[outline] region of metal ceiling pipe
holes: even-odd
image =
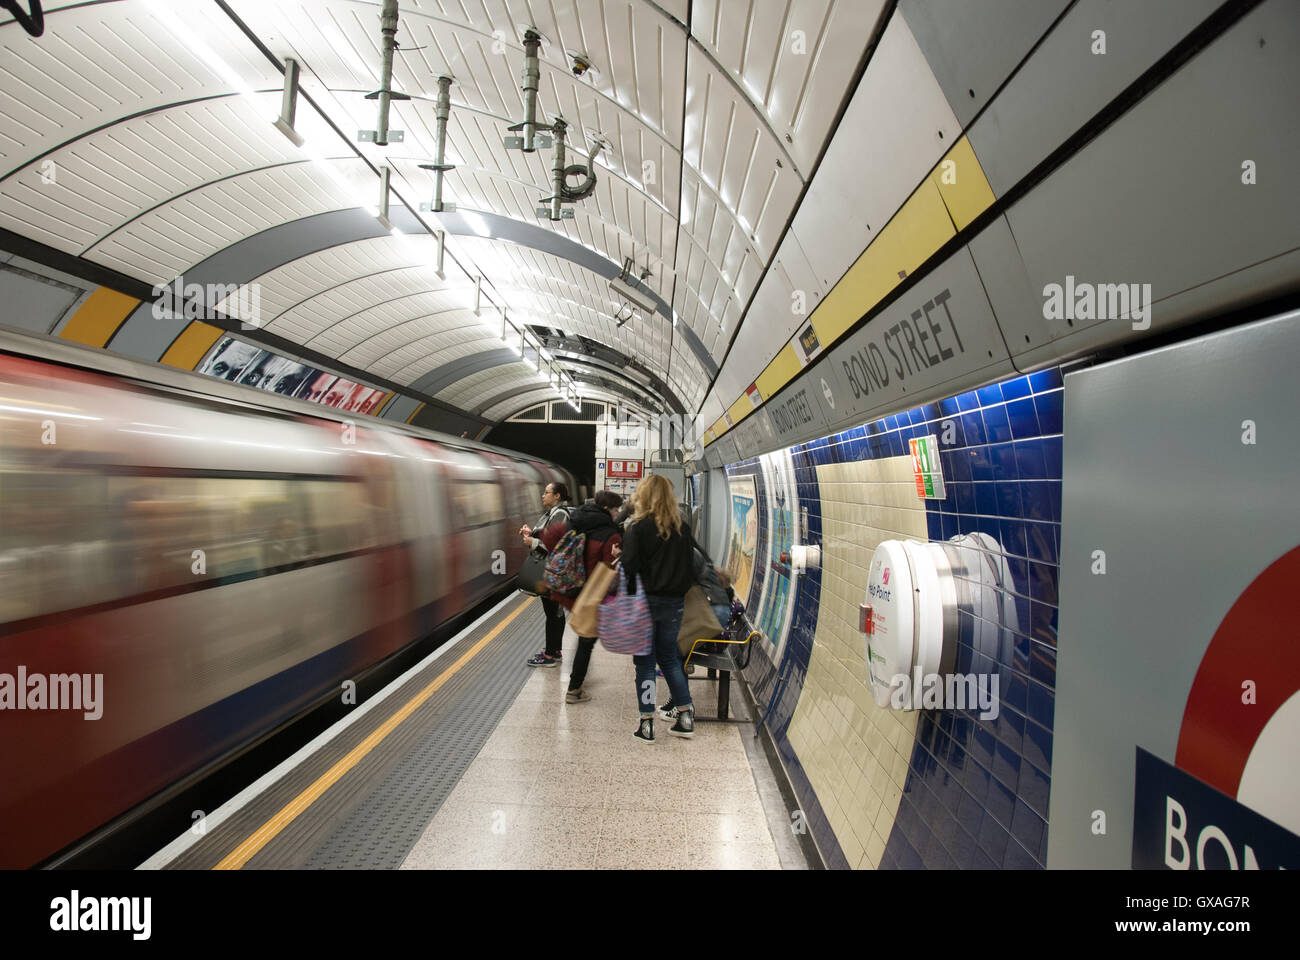
[[[553,181],[553,194],[550,200],[550,219],[554,221],[560,220],[562,215],[562,200],[564,191],[566,163],[565,136],[567,129],[567,123],[562,119],[558,118],[553,121],[551,127],[554,138]]]
[[[455,169],[455,165],[450,165],[445,163],[446,134],[450,111],[449,89],[453,79],[442,75],[438,79],[438,94],[436,102],[436,152],[433,164],[420,164],[420,168],[434,171],[435,187],[433,199],[429,209],[436,213],[455,210],[454,204],[443,204],[443,180],[445,172]]]
[[[396,37],[398,26],[398,0],[384,0],[381,16],[382,54],[380,89],[370,97],[377,96],[379,101],[379,115],[375,139],[375,143],[380,146],[388,146],[390,105],[393,99],[410,99],[406,94],[394,94],[392,90],[392,76],[394,53],[397,46]]]
[[[438,80],[438,95],[436,103],[436,146],[435,193],[434,197],[435,211],[440,212],[442,208],[442,197],[444,172],[450,168],[445,165],[446,134],[450,111],[450,103],[449,90],[452,78],[442,75]]]
[[[537,129],[538,95],[540,84],[540,64],[539,57],[541,38],[535,31],[527,30],[524,36],[525,62],[523,76],[523,88],[525,104],[525,116],[523,126],[523,152],[532,152],[536,149],[535,140]]]

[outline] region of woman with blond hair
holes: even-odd
[[[636,592],[638,576],[646,595],[653,624],[653,646],[650,654],[634,657],[640,722],[634,736],[642,742],[653,743],[656,688],[655,668],[656,660],[667,682],[678,716],[670,734],[688,738],[694,733],[694,709],[678,652],[677,637],[682,622],[685,594],[695,584],[691,532],[678,507],[671,484],[664,476],[652,475],[641,481],[634,494],[635,512],[629,521],[623,538],[621,560],[627,579],[629,595]]]

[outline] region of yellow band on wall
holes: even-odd
[[[101,286],[95,289],[69,320],[59,334],[60,338],[95,347],[104,347],[120,326],[142,301],[106,287]]]
[[[943,201],[957,230],[962,230],[994,202],[995,197],[968,139],[963,136],[954,146],[931,174],[931,179],[939,189]]]
[[[200,321],[193,321],[176,339],[160,359],[160,363],[186,370],[193,370],[224,331],[219,328]]]

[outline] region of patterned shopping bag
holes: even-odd
[[[653,623],[640,578],[634,595],[628,595],[626,573],[620,568],[618,589],[601,603],[598,615],[598,636],[603,646],[612,653],[628,655],[648,655],[653,648]]]

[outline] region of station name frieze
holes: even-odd
[[[889,386],[892,381],[902,382],[949,360],[966,350],[948,304],[952,292],[945,288],[904,319],[892,325],[841,360],[843,370],[855,400]]]

